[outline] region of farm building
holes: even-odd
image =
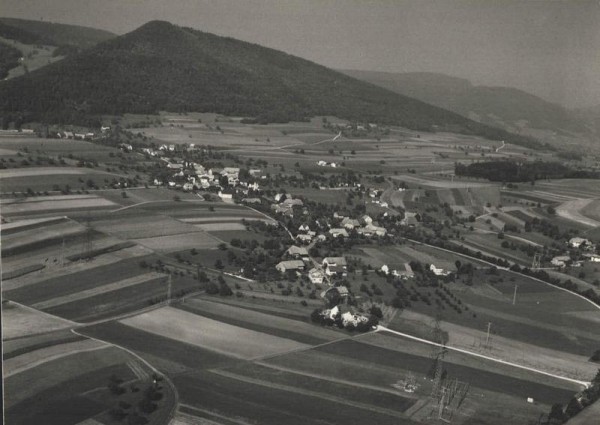
[[[344,302],[343,301],[348,298],[349,294],[348,288],[344,286],[340,286],[336,287],[332,287],[321,293],[321,297],[325,299],[329,302],[339,303],[340,301]]]
[[[405,211],[405,217],[401,220],[400,224],[406,226],[415,226],[419,223],[416,217],[416,213],[407,211],[406,213]]]
[[[324,267],[333,266],[341,266],[345,268],[347,266],[347,262],[345,258],[346,257],[325,257],[322,262],[322,263]]]
[[[381,236],[385,236],[387,232],[385,228],[373,225],[374,224],[369,224],[364,227],[357,229],[357,233],[367,236],[374,236],[372,235]]]
[[[390,271],[388,266],[384,264],[384,265],[381,266],[380,271],[386,275],[387,275],[391,272]]]
[[[586,253],[582,255],[589,261],[592,262],[600,262],[600,254]]]
[[[372,224],[373,220],[369,215],[364,215],[360,218],[360,222],[365,225],[367,225]]]
[[[305,243],[307,244],[311,242],[313,237],[311,235],[307,234],[300,234],[296,236],[298,237],[297,238],[300,242]]]
[[[286,251],[286,255],[293,258],[297,259],[302,258],[307,258],[307,260],[309,256],[307,248],[295,246],[292,246]]]
[[[281,273],[285,273],[288,271],[299,271],[304,270],[305,266],[304,262],[300,260],[289,260],[285,261],[282,261],[275,266],[276,269]]]
[[[551,264],[557,267],[565,267],[571,260],[572,259],[568,256],[556,256],[551,260]]]
[[[345,257],[327,257],[323,259],[323,265],[325,272],[326,276],[333,276],[337,275],[345,276],[346,274],[347,263]]]
[[[342,220],[341,225],[348,230],[351,230],[360,226],[359,220],[348,218],[347,217]]]
[[[405,263],[402,269],[398,270],[393,270],[392,275],[396,277],[399,277],[403,279],[407,279],[412,278],[414,277],[414,273],[409,263]]]
[[[347,231],[343,228],[333,228],[329,230],[329,234],[334,238],[341,237],[345,237],[345,238],[349,236]]]

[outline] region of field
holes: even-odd
[[[5,401],[5,417],[8,423],[33,424],[75,424],[95,417],[108,425],[114,422],[106,412],[117,404],[117,397],[109,393],[106,387],[112,374],[120,379],[133,389],[150,384],[150,371],[129,354],[103,343],[87,339],[81,339],[75,341],[41,348],[31,347],[31,351],[16,355],[12,354],[5,364],[7,373],[4,382],[6,394]],[[173,395],[167,386],[165,397],[157,404],[158,410],[150,418],[159,422],[167,418],[174,401]],[[119,399],[132,401],[140,397],[127,390]]]
[[[68,197],[62,196],[42,196],[34,198],[20,199],[3,199],[1,204],[3,215],[10,217],[24,216],[50,212],[57,215],[61,212],[69,212],[73,210],[96,210],[104,208],[115,208],[115,204],[103,198],[92,195],[73,195]]]
[[[8,301],[2,303],[2,335],[3,340],[15,338],[37,333],[49,332],[60,329],[64,329],[70,327],[72,323],[68,321],[60,319]]]
[[[141,330],[227,355],[239,358],[250,358],[266,356],[281,352],[296,350],[306,346],[288,339],[274,337],[261,333],[230,325],[180,310],[167,307],[121,321],[121,323]],[[244,345],[238,342],[244,340]]]
[[[502,241],[559,250],[575,232],[596,241],[599,189],[594,181],[555,180],[504,187],[498,183],[454,176],[454,162],[470,163],[491,158],[530,160],[552,156],[510,145],[495,153],[498,143],[470,136],[392,129],[383,136],[337,137],[318,118],[306,123],[244,125],[240,119],[209,114],[178,114],[163,112],[160,116],[126,115],[121,127],[132,129],[136,146],[146,140],[179,145],[172,157],[200,163],[215,170],[223,167],[258,168],[269,178],[258,180],[264,202],[281,190],[306,199],[305,208],[293,210],[294,217],[261,213],[243,205],[214,201],[216,188],[191,193],[165,187],[142,187],[157,170],[164,182],[169,176],[164,161],[135,152],[130,154],[96,142],[0,137],[0,161],[9,168],[1,169],[3,335],[8,419],[15,423],[118,425],[108,412],[120,400],[106,388],[112,373],[125,380],[123,400],[133,405],[148,384],[155,367],[165,378],[157,413],[148,416],[151,425],[168,422],[174,412],[177,424],[307,424],[432,424],[438,408],[431,399],[433,358],[439,354],[438,348],[398,335],[398,331],[426,339],[434,338],[435,316],[448,346],[526,367],[521,368],[449,349],[443,362],[446,386],[457,380],[471,385],[467,396],[456,408],[452,422],[461,425],[532,424],[555,403],[565,403],[582,387],[567,378],[588,382],[598,366],[588,361],[600,342],[599,311],[587,301],[539,281],[502,269],[492,270],[487,262],[416,242],[458,244],[528,266],[532,261],[526,252],[501,248]],[[386,310],[385,327],[365,334],[312,323],[311,311],[325,306],[319,296],[327,285],[309,284],[307,277],[271,275],[258,267],[266,254],[280,261],[291,240],[279,229],[247,226],[243,220],[285,224],[294,233],[300,224],[335,227],[334,210],[355,218],[367,213],[380,224],[404,211],[420,214],[415,225],[391,225],[387,238],[335,240],[311,244],[313,258],[343,255],[350,261],[346,276],[338,281],[351,289],[358,308],[370,308],[369,301],[399,304],[403,308]],[[471,264],[473,269],[446,280],[419,271],[416,278],[399,281],[375,272],[384,265],[396,270],[413,261],[455,272],[460,265]],[[588,264],[563,276],[588,289],[599,273]],[[524,231],[526,221],[543,218],[560,227],[561,236]],[[206,277],[218,285],[222,277],[234,295],[209,295]],[[256,280],[235,277],[249,260],[257,259]],[[384,190],[378,201],[391,204],[385,208],[370,201],[370,189]],[[137,183],[113,189],[114,179],[135,177]],[[417,389],[406,393],[399,381],[414,377]],[[230,243],[234,239],[259,242],[257,249]],[[280,247],[261,243],[283,234]],[[349,190],[345,182],[349,172],[359,185]],[[338,162],[337,168],[316,166],[319,160]],[[498,239],[505,225],[517,226]],[[203,149],[182,151],[190,142]],[[140,122],[151,122],[151,127],[136,129]],[[83,159],[99,165],[77,166]],[[314,183],[337,186],[315,189]],[[178,405],[170,388],[176,386]],[[48,155],[57,167],[45,162]],[[556,207],[556,217],[547,206]]]

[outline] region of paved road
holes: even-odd
[[[477,353],[471,351],[442,344],[431,341],[393,330],[379,325],[376,331],[383,331],[387,332],[430,345],[440,347],[444,347],[449,350],[454,351],[506,365],[525,370],[541,374],[587,387],[589,387],[590,382],[581,381],[547,372],[534,368],[525,366]]]

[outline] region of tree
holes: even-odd
[[[562,422],[565,418],[565,416],[563,412],[563,405],[559,403],[556,403],[552,405],[551,410],[549,414],[549,420],[560,421],[557,423],[562,423]]]
[[[229,296],[233,295],[233,291],[231,289],[224,280],[221,282],[220,283],[219,290],[219,294],[222,296]]]

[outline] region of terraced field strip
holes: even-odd
[[[35,366],[14,374],[5,378],[5,408],[9,408],[19,402],[29,399],[45,390],[56,389],[64,383],[70,383],[74,380],[80,385],[89,385],[85,380],[85,374],[93,374],[106,368],[125,370],[120,376],[124,379],[130,379],[134,376],[125,365],[129,357],[126,353],[109,345],[104,348],[72,353],[56,358],[41,362]],[[106,385],[106,380],[110,375],[110,371],[106,374],[102,373],[102,385]],[[40,400],[31,399],[32,403],[40,402]]]
[[[42,273],[37,273],[11,279],[10,281],[2,282],[2,291],[4,292],[31,285],[47,280],[63,277],[67,278],[70,275],[87,271],[104,266],[117,263],[123,260],[130,258],[141,257],[149,255],[152,252],[142,246],[134,246],[100,255],[96,257],[91,261],[72,263],[67,263],[64,267],[50,268],[45,269]],[[45,255],[39,257],[43,263]],[[112,239],[106,242],[112,244]],[[8,268],[5,261],[4,268]],[[101,248],[106,244],[101,244]],[[98,247],[98,243],[94,246]],[[77,249],[80,253],[80,248]]]
[[[73,236],[82,234],[86,231],[85,227],[74,221],[66,221],[64,222],[53,223],[41,228],[27,228],[19,232],[6,235],[2,234],[2,253],[13,252],[18,248],[22,248],[18,251],[22,251],[26,246],[28,249],[45,244],[55,240],[59,243],[61,238],[67,239]]]
[[[2,206],[3,214],[8,215],[26,213],[41,213],[55,211],[61,211],[74,209],[105,208],[114,207],[116,204],[103,198],[95,197],[68,199],[38,199],[34,198],[16,202],[2,202]]]
[[[222,241],[198,228],[196,232],[188,233],[177,235],[162,236],[146,238],[134,239],[133,242],[144,246],[150,249],[161,252],[177,251],[194,248],[198,249],[211,248],[216,248]]]
[[[64,275],[59,274],[54,276],[50,279],[41,280],[32,285],[27,285],[3,292],[4,297],[19,302],[30,305],[40,303],[47,300],[80,292],[95,288],[102,285],[112,283],[118,280],[127,279],[138,276],[142,271],[137,258],[128,258],[115,263],[104,264],[92,268],[88,268]],[[153,257],[145,256],[144,260],[151,262]],[[94,261],[90,264],[96,264]]]
[[[43,227],[48,225],[57,223],[69,220],[66,216],[62,216],[58,217],[54,217],[31,219],[27,219],[17,220],[13,222],[3,223],[0,232],[2,236],[27,229],[35,227]]]
[[[297,349],[309,348],[309,346],[289,339],[274,336],[234,326],[171,307],[166,307],[123,320],[120,323],[173,340],[179,341],[229,356],[246,359],[286,352]]]
[[[53,346],[29,352],[19,356],[3,361],[4,375],[6,377],[14,375],[47,362],[78,353],[93,351],[108,348],[109,345],[88,339],[77,341]]]
[[[91,297],[98,295],[103,294],[147,282],[152,280],[167,276],[156,272],[150,272],[141,275],[111,283],[59,297],[49,299],[32,305],[33,308],[44,310],[64,304],[85,299]]]
[[[365,410],[376,413],[394,417],[400,419],[406,419],[405,415],[397,411],[359,402],[354,400],[352,401],[331,394],[318,392],[287,385],[275,383],[271,381],[267,381],[236,374],[226,370],[212,370],[211,373],[243,382],[254,385],[263,386],[280,391],[312,397],[318,398],[339,404]]]

